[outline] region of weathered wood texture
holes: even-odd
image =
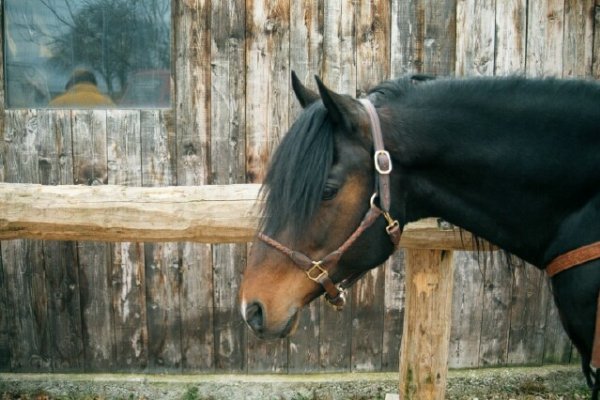
[[[448,353],[449,349],[447,345],[450,336],[454,264],[452,251],[442,250],[411,250],[406,250],[406,311],[401,350],[402,356],[400,366],[400,392],[403,399],[444,399],[447,375]]]
[[[300,110],[290,90],[289,74],[294,69],[303,81],[314,88],[313,75],[318,74],[334,89],[359,96],[378,80],[410,73],[480,76],[517,74],[600,78],[600,3],[596,0],[518,0],[496,1],[460,0],[356,0],[262,0],[194,1],[172,0],[173,108],[166,110],[46,110],[4,110],[3,84],[0,88],[0,182],[50,185],[93,184],[80,192],[116,198],[140,186],[158,196],[186,197],[186,186],[223,185],[261,183],[270,155]],[[45,199],[45,209],[28,210],[29,217],[62,217],[61,236],[51,236],[43,219],[20,228],[19,238],[0,242],[0,370],[29,371],[271,371],[397,370],[404,309],[404,252],[399,252],[381,269],[372,272],[352,290],[350,306],[342,313],[335,313],[319,301],[303,312],[298,336],[270,344],[250,337],[237,312],[235,296],[256,217],[250,199],[238,198],[233,214],[190,228],[176,213],[185,213],[186,220],[202,215],[191,200],[169,208],[159,235],[115,227],[109,235],[100,213],[83,209],[91,202],[79,201],[80,215],[73,210],[62,216],[58,207],[70,198]],[[478,260],[477,254],[456,251],[448,365],[457,367],[569,361],[576,357],[562,331],[545,277],[531,266],[508,268],[500,252],[495,263]],[[408,231],[403,244],[411,248],[446,235],[446,248],[463,248],[453,232],[441,232],[434,225]],[[111,209],[110,221],[129,215],[135,224],[145,224],[156,204],[138,204],[132,199]],[[17,237],[7,231],[9,216],[25,209],[27,197],[6,199],[4,188],[0,188],[4,205],[17,201],[8,214],[0,214],[1,238]],[[217,199],[236,188],[216,186],[202,200]],[[88,237],[73,233],[77,224],[95,221]],[[134,186],[127,188],[101,185],[108,183]],[[49,239],[96,239],[76,242]],[[101,240],[131,241],[110,244]],[[220,226],[218,231],[209,231],[207,226]],[[37,191],[56,190],[52,185]]]

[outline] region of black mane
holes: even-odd
[[[295,240],[305,230],[307,225],[320,203],[322,194],[334,156],[334,142],[332,128],[327,112],[321,101],[317,101],[306,108],[294,123],[277,148],[271,161],[261,192],[265,200],[261,230],[269,235],[276,235],[284,228],[289,227],[289,233]]]

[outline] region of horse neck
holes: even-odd
[[[440,217],[489,241],[537,266],[543,266],[555,255],[563,250],[560,246],[574,246],[572,237],[558,240],[570,228],[565,226],[581,203],[592,202],[592,209],[600,210],[600,196],[585,198],[586,175],[595,174],[594,162],[579,171],[571,171],[567,169],[569,153],[588,154],[594,146],[569,143],[573,150],[557,156],[556,148],[564,145],[560,130],[554,133],[545,131],[525,120],[507,122],[493,110],[483,105],[462,109],[451,108],[449,103],[449,109],[429,113],[425,110],[406,110],[400,114],[394,125],[402,127],[389,142],[401,167],[395,182],[396,198],[406,198],[405,222],[431,216]],[[600,237],[600,229],[591,227],[579,240],[592,240],[585,235]],[[580,214],[575,224],[586,218],[596,220],[600,216],[587,213],[583,218]]]

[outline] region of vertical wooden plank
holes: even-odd
[[[382,361],[382,344],[384,321],[384,297],[385,269],[380,267],[372,270],[356,284],[352,292],[352,326],[354,331],[352,336],[351,351],[351,368],[355,371],[380,371]],[[357,87],[356,94],[360,96],[365,95],[372,86],[389,77],[390,69],[389,39],[390,35],[390,10],[388,1],[366,1],[357,3],[356,12],[356,57]]]
[[[600,79],[600,0],[596,0],[595,6],[594,17],[594,27],[593,50],[593,58],[592,77],[596,79]]]
[[[112,267],[111,271],[112,293],[112,305],[114,313],[114,321],[117,369],[121,370],[130,371],[142,369],[147,366],[148,342],[145,295],[144,254],[143,244],[129,242],[112,244]],[[121,185],[140,186],[142,182],[141,165],[140,111],[126,111],[110,110],[107,115],[107,149],[108,183]]]
[[[126,242],[113,245],[112,250],[112,267],[111,276],[112,290],[111,294],[114,313],[114,319],[116,354],[116,369],[122,371],[133,371],[143,369],[147,366],[147,332],[145,292],[144,257],[144,249],[141,243]]]
[[[356,37],[355,33],[356,23],[356,3],[348,0],[337,0],[333,1],[326,1],[324,5],[323,48],[323,79],[329,88],[338,92],[352,95],[356,95]],[[320,301],[319,351],[320,364],[322,369],[330,371],[347,371],[351,369],[352,323],[352,301],[349,302],[342,312],[334,311],[325,301]],[[351,289],[347,297],[352,298],[354,289]],[[345,331],[344,335],[338,334]]]
[[[108,183],[107,177],[108,173],[106,140],[106,111],[86,111],[80,110],[72,112],[73,146],[73,165],[74,183],[87,185]]]
[[[421,56],[421,45],[418,39],[422,34],[423,24],[417,20],[416,1],[391,0],[391,59],[392,77],[401,76],[422,71],[423,60]]]
[[[84,359],[84,366],[86,371],[103,371],[115,368],[115,362],[116,352],[114,344],[114,329],[111,296],[111,249],[109,244],[97,242],[80,242],[77,246],[78,253],[80,294],[82,313],[82,324]],[[99,184],[107,175],[107,160],[106,111],[82,111],[72,111],[73,149],[73,166],[75,183],[86,184]],[[96,179],[96,175],[103,178]]]
[[[209,181],[210,109],[210,30],[210,2],[205,0],[175,2],[175,22],[174,26],[176,63],[175,79],[176,87],[175,93],[177,144],[177,177],[179,185],[196,185],[205,184]]]
[[[107,155],[108,177],[108,184],[116,185],[135,186],[141,186],[142,181],[141,170],[141,151],[140,112],[132,110],[125,111],[115,110],[110,110],[107,115]]]
[[[456,0],[413,0],[409,1],[397,0],[392,0],[392,15],[394,19],[392,23],[392,70],[394,75],[418,72],[437,75],[452,75],[454,71],[456,36]]]
[[[541,364],[543,359],[544,343],[544,334],[546,322],[546,308],[550,298],[543,295],[543,285],[545,285],[545,274],[532,266],[527,265],[515,268],[513,274],[514,281],[510,308],[511,308],[508,354],[507,361],[511,364]]]
[[[561,77],[563,68],[563,59],[562,55],[563,43],[564,11],[564,0],[530,0],[528,3],[528,26],[527,39],[526,72],[528,76],[554,76]]]
[[[5,146],[5,181],[13,183],[35,183],[40,182],[38,164],[38,153],[36,147],[38,128],[37,112],[33,110],[12,110],[5,112],[4,142]]]
[[[84,359],[82,329],[77,250],[75,242],[52,242],[44,241],[44,261],[47,266],[46,273],[46,285],[49,296],[49,325],[51,345],[52,366],[53,372],[81,372],[84,366]]]
[[[405,399],[444,399],[447,373],[448,343],[450,332],[452,288],[453,284],[453,259],[451,251],[426,250],[408,249],[406,253],[406,315],[404,325],[400,366],[400,395]]]
[[[509,317],[509,307],[512,289],[511,283],[512,279],[511,267],[502,262],[499,254],[490,253],[489,256],[493,258],[486,267],[483,283],[483,300],[482,298],[483,312],[481,324],[481,328],[479,354],[479,366],[482,367],[505,365],[507,361],[508,338],[510,322]]]
[[[454,367],[475,367],[479,364],[481,332],[483,316],[481,305],[484,300],[483,284],[486,265],[479,265],[478,260],[469,253],[456,253],[455,284],[454,296],[452,300],[453,308],[453,320],[450,341],[450,357],[449,366]],[[495,1],[478,2],[470,0],[459,0],[457,4],[456,19],[456,51],[455,72],[457,76],[490,75],[494,72],[495,23]]]
[[[180,370],[182,365],[181,340],[180,285],[180,258],[179,245],[175,243],[145,243],[144,247],[146,299],[146,310],[148,330],[148,370],[155,372],[163,372]],[[142,146],[141,150],[142,164],[142,186],[166,186],[175,184],[176,141],[173,123],[172,111],[157,111],[145,110],[140,112],[140,126]]]
[[[314,87],[314,75],[320,75],[322,71],[323,58],[324,12],[324,0],[318,0],[314,1],[306,0],[290,2],[290,69],[295,71],[297,75],[303,83]],[[300,112],[300,106],[295,98],[293,92],[290,92],[291,99],[290,106],[294,117]]]
[[[213,307],[214,301],[212,261],[210,247],[211,246],[191,243],[184,243],[181,247],[181,282],[180,295],[182,346],[182,362],[184,371],[212,371],[214,367],[214,318]]]
[[[210,162],[209,157],[211,108],[210,103],[211,90],[210,85],[211,13],[210,2],[206,0],[174,2],[175,72],[175,94],[177,145],[177,184],[182,185],[196,185],[207,184],[210,180]],[[214,369],[213,294],[212,258],[210,245],[203,244],[183,243],[180,251],[182,255],[180,296],[182,341],[183,369],[187,371],[205,371]]]
[[[49,371],[51,367],[50,335],[48,322],[48,299],[46,289],[42,241],[16,240],[3,243],[2,250],[4,277],[6,283],[8,306],[8,316],[10,325],[11,369],[15,371]],[[37,111],[22,110],[7,113],[5,131],[6,181],[18,183],[40,183],[38,146],[40,135]]]
[[[357,74],[356,57],[356,37],[355,33],[356,27],[356,2],[349,0],[335,0],[325,2],[324,14],[323,61],[323,78],[325,83],[333,90],[346,94],[355,95],[357,86],[356,81]]]
[[[288,103],[290,86],[289,55],[290,0],[247,0],[246,5],[246,166],[247,183],[260,183],[264,177],[271,152],[288,129]],[[284,371],[287,366],[287,340],[266,343],[250,336],[248,342],[248,371]]]
[[[0,241],[0,371],[5,371],[9,370],[11,363],[10,332],[10,328],[11,318],[9,318],[9,302],[7,290],[7,283],[5,278],[2,252],[3,242]],[[0,182],[5,182],[5,137],[4,128],[5,117],[4,100],[5,96],[4,89],[4,85],[0,85]],[[0,82],[4,82],[4,57],[3,46],[0,46]],[[0,0],[0,20],[4,21],[4,1]],[[4,44],[4,32],[0,29],[0,40]]]
[[[456,63],[455,72],[457,76],[492,76],[494,71],[495,29],[495,0],[457,0],[456,23]]]
[[[142,175],[142,185],[147,187],[162,186],[171,186],[176,184],[176,150],[177,146],[174,122],[174,113],[170,110],[142,110],[140,113],[140,126],[142,146],[141,151]]]
[[[79,277],[76,242],[55,242],[43,241],[44,262],[46,266],[46,287],[49,297],[48,307],[53,371],[80,371],[83,367],[83,352],[81,310],[79,291]],[[54,185],[59,184],[73,184],[72,138],[71,115],[69,111],[38,111],[40,132],[39,147],[39,166],[41,183]]]
[[[451,301],[452,315],[452,324],[449,343],[449,350],[450,354],[449,363],[450,368],[478,367],[479,357],[482,316],[483,310],[481,306],[483,302],[483,281],[485,270],[485,265],[480,265],[475,254],[471,252],[455,252],[454,257],[454,289]]]
[[[241,0],[233,0],[225,2],[212,2],[211,11],[211,18],[213,22],[211,57],[211,129],[211,184],[226,184],[243,183],[245,179],[245,89],[245,29],[245,2]],[[213,246],[214,322],[215,358],[215,368],[220,371],[237,372],[246,370],[246,354],[247,330],[239,312],[236,296],[246,258],[246,245],[219,244]]]
[[[391,27],[390,2],[382,0],[372,0],[358,3],[356,19],[356,41],[357,95],[365,95],[369,89],[383,80],[390,78],[391,64],[390,43]]]
[[[564,11],[564,18],[563,61],[563,77],[589,77],[591,74],[593,58],[594,20],[595,9],[594,0],[565,0]]]
[[[145,244],[144,249],[145,253],[146,299],[146,312],[148,324],[148,370],[157,373],[162,373],[179,371],[182,366],[181,335],[182,337],[179,292],[181,284],[180,277],[180,260],[179,245],[173,242]]]
[[[542,302],[546,304],[546,322],[544,328],[544,345],[542,362],[545,364],[553,364],[568,363],[571,361],[572,353],[576,352],[561,323],[557,308],[554,301],[549,279],[542,279],[540,295],[543,299]]]
[[[247,35],[246,46],[246,76],[247,156],[246,172],[248,183],[261,182],[265,174],[268,160],[272,151],[288,128],[288,99],[290,87],[289,56],[289,37],[290,15],[289,0],[249,0],[246,5],[247,9],[246,16]]]
[[[5,142],[4,138],[5,120],[5,104],[4,100],[5,98],[4,83],[0,87],[0,182],[5,182]],[[4,82],[4,46],[0,46],[0,82]],[[4,1],[0,0],[0,20],[4,22]],[[4,32],[2,28],[0,31],[0,43],[4,43]],[[2,326],[0,320],[0,330]]]
[[[290,1],[290,69],[294,71],[304,84],[314,88],[314,75],[321,75],[323,55],[323,20],[324,0]],[[301,312],[298,329],[295,335],[289,339],[288,360],[288,372],[310,372],[319,370],[319,316],[320,302],[315,301]],[[301,107],[294,94],[290,90],[290,125],[301,111]]]
[[[10,320],[9,333],[11,353],[11,359],[10,370],[16,372],[49,372],[51,368],[51,353],[49,343],[47,300],[44,284],[45,280],[43,273],[42,247],[40,241],[26,240],[3,241],[2,253],[8,303],[7,316]]]
[[[10,371],[11,365],[11,348],[10,344],[11,330],[11,326],[10,321],[15,319],[10,314],[9,308],[10,304],[8,297],[8,285],[6,281],[4,270],[2,248],[6,245],[1,242],[0,249],[0,372],[6,372]]]
[[[495,75],[501,76],[515,74],[525,74],[525,68],[526,44],[527,22],[527,0],[506,0],[506,1],[496,1],[496,38],[494,68]]]
[[[383,307],[384,299],[384,283],[385,273],[384,268],[380,267],[369,272],[356,284],[351,293],[352,307],[352,326],[353,332],[351,346],[351,371],[380,371],[382,362],[382,344],[384,320],[384,311]]]
[[[479,366],[500,365],[508,363],[508,342],[510,325],[512,286],[513,280],[511,267],[500,261],[501,255],[496,255],[495,260],[488,265],[484,279],[483,296],[484,311],[482,320],[480,345],[479,352],[480,356],[479,361]],[[496,1],[496,38],[494,68],[494,75],[503,75],[524,74],[526,66],[527,0],[522,0]]]
[[[385,277],[384,322],[382,352],[382,371],[397,371],[399,367],[399,359],[398,354],[401,344],[405,305],[405,261],[405,251],[399,250],[385,263]]]
[[[247,251],[244,245],[222,244],[215,247],[213,251],[213,261],[215,266],[214,275],[215,329],[215,366],[217,370],[225,372],[241,372],[246,370],[247,364],[247,328],[240,315],[236,294],[238,290],[243,268],[245,264]]]

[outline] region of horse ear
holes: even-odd
[[[318,76],[315,77],[322,100],[334,124],[342,127],[349,131],[353,132],[358,128],[359,122],[359,105],[357,101],[350,96],[338,94],[327,88]]]
[[[302,108],[306,108],[306,107],[319,99],[319,95],[306,87],[302,83],[299,79],[293,70],[291,76],[293,90]]]

